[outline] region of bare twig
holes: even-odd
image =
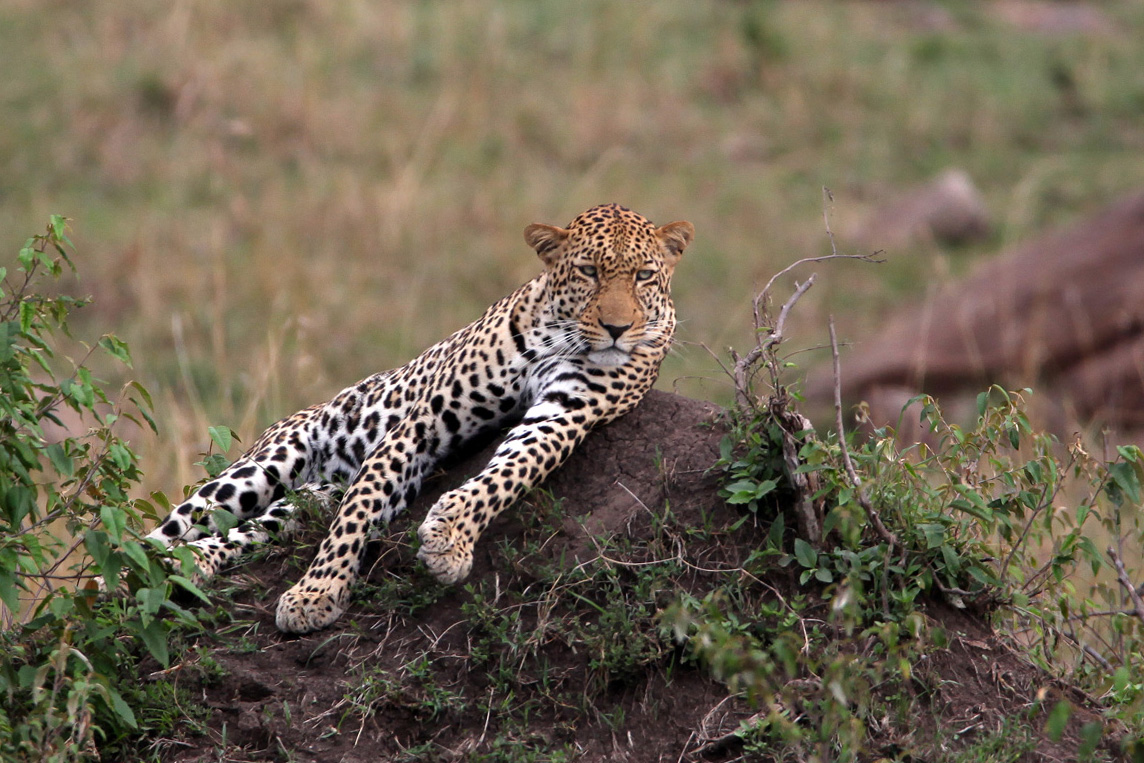
[[[816,274],[812,274],[801,284],[796,281],[794,291],[781,307],[775,321],[771,324],[770,303],[771,291],[777,281],[800,265],[834,259],[853,259],[869,262],[883,262],[875,255],[839,255],[829,223],[825,201],[823,214],[831,244],[832,254],[801,259],[776,272],[755,296],[752,304],[755,334],[755,346],[743,356],[731,349],[733,365],[729,372],[735,387],[738,408],[768,415],[782,430],[783,461],[786,475],[797,495],[797,513],[800,536],[816,546],[822,541],[822,501],[814,499],[817,489],[814,476],[800,471],[799,450],[813,432],[811,422],[792,408],[789,395],[781,382],[782,364],[778,358],[777,347],[784,341],[786,322],[794,306],[816,281]],[[752,394],[752,382],[761,367],[770,374],[771,394],[765,398]],[[893,540],[868,502],[864,500],[863,505],[884,536]],[[829,198],[829,191],[824,188],[824,194]],[[728,370],[720,361],[721,368]]]
[[[1048,496],[1049,488],[1048,483],[1043,487],[1040,498],[1035,509],[1031,513],[1019,537],[1010,550],[1000,570],[1002,583],[1007,580],[1011,562],[1021,547],[1032,528],[1035,521],[1042,511],[1050,506],[1060,488],[1061,482],[1057,486],[1052,496]],[[1028,584],[1024,587],[1027,591]]]
[[[756,329],[763,329],[764,313],[761,308],[769,297],[771,289],[777,280],[796,268],[808,263],[819,262],[837,259],[849,259],[878,264],[884,263],[885,259],[877,257],[881,252],[875,252],[871,254],[861,255],[841,254],[834,250],[833,254],[814,257],[803,258],[792,263],[776,273],[768,281],[766,285],[756,296],[753,301],[754,320]],[[831,233],[831,240],[833,249],[833,237]]]
[[[972,597],[977,596],[980,592],[969,591],[958,587],[947,587],[941,582],[932,566],[927,563],[926,565],[933,577],[933,582],[942,593],[947,596]]]
[[[749,393],[751,375],[754,367],[766,352],[772,351],[783,341],[786,320],[793,306],[813,284],[816,276],[812,274],[803,284],[797,286],[796,290],[781,308],[778,319],[767,335],[763,335],[764,330],[763,319],[759,312],[759,300],[766,296],[773,279],[755,299],[756,345],[746,356],[741,358],[735,357],[735,365],[733,371],[733,378],[736,388],[737,401],[742,407],[754,406]]]
[[[897,539],[883,524],[878,513],[871,504],[853,465],[847,448],[843,420],[841,398],[840,363],[834,322],[831,316],[829,324],[833,363],[834,379],[834,400],[838,438],[843,464],[847,475],[856,492],[858,502],[866,513],[879,536],[892,547],[897,546]]]
[[[769,317],[768,307],[772,288],[778,280],[796,268],[808,263],[839,259],[850,259],[880,264],[886,260],[877,257],[881,252],[860,255],[842,254],[838,252],[834,236],[829,224],[828,204],[832,197],[828,188],[824,187],[823,217],[825,228],[830,241],[831,254],[797,260],[774,274],[755,296],[752,305],[756,345],[747,355],[741,358],[732,350],[731,355],[735,362],[732,377],[736,387],[737,402],[742,407],[755,407],[749,392],[750,380],[755,366],[768,352],[773,356],[776,347],[783,341],[786,319],[792,307],[810,287],[816,278],[814,273],[802,284],[796,284],[796,290],[781,308],[778,318],[773,326],[768,325]],[[776,378],[777,387],[778,363],[771,362],[766,364]]]
[[[1121,585],[1128,593],[1133,605],[1136,616],[1144,622],[1144,601],[1129,577],[1119,554],[1114,547],[1108,546],[1107,553],[1112,560],[1118,575],[1118,579]]]
[[[745,729],[753,728],[762,722],[771,711],[771,707],[754,714],[741,722],[732,730],[708,742],[694,751],[695,755],[707,756],[723,752],[735,745],[742,745],[745,741],[743,733]]]
[[[1103,657],[1100,653],[1087,644],[1082,644],[1082,650],[1083,654],[1094,660],[1110,673],[1114,672],[1114,668],[1107,659]]]
[[[800,536],[817,549],[821,544],[823,523],[821,499],[814,499],[818,489],[817,477],[813,473],[798,471],[802,464],[799,453],[803,444],[814,437],[813,425],[808,419],[792,408],[787,394],[780,393],[771,396],[769,402],[769,415],[778,424],[782,434],[782,449],[784,468],[787,478],[794,490]]]

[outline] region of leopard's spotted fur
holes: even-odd
[[[279,599],[276,622],[282,631],[302,633],[326,627],[342,614],[371,527],[401,512],[416,494],[423,476],[445,455],[484,430],[518,420],[482,472],[438,500],[420,527],[420,558],[440,581],[457,582],[469,574],[474,544],[490,521],[565,460],[592,427],[611,421],[632,409],[652,386],[676,328],[670,293],[671,273],[695,233],[690,223],[677,222],[658,228],[638,214],[614,204],[592,208],[576,218],[567,229],[534,223],[524,233],[546,267],[544,272],[489,308],[483,316],[402,367],[369,377],[324,403],[301,411],[271,426],[245,455],[179,505],[149,536],[166,544],[183,539],[198,549],[201,575],[211,576],[250,546],[289,535],[295,525],[289,491],[308,490],[332,505],[338,482],[347,485],[331,527],[307,573]],[[212,527],[209,510],[225,507],[242,521],[222,538]]]

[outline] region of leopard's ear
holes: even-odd
[[[657,229],[656,233],[665,246],[668,258],[667,263],[670,267],[674,267],[681,258],[684,250],[692,242],[695,232],[694,227],[691,223],[684,221],[676,221]]]
[[[560,259],[561,248],[569,235],[569,231],[561,228],[549,225],[535,223],[528,226],[524,232],[525,241],[535,250],[540,258],[548,268],[554,267]]]

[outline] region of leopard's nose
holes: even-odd
[[[608,324],[601,321],[601,326],[606,330],[613,340],[619,339],[627,330],[631,328],[632,323],[627,324],[622,326],[618,325]]]

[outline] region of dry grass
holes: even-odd
[[[828,310],[850,334],[871,326],[885,307],[964,267],[975,256],[1074,216],[1143,183],[1144,10],[1128,0],[1104,3],[1112,31],[1052,36],[1017,30],[990,13],[990,3],[612,2],[322,3],[293,0],[264,4],[118,2],[110,5],[12,0],[0,10],[0,225],[10,250],[53,211],[73,217],[83,289],[93,294],[92,331],[115,330],[132,344],[140,380],[156,393],[162,437],[142,442],[151,487],[172,493],[198,475],[189,465],[204,446],[207,423],[231,423],[247,442],[268,422],[380,368],[394,366],[473,317],[539,268],[519,234],[530,221],[562,223],[593,203],[618,200],[660,222],[689,218],[700,233],[678,274],[676,289],[684,342],[749,345],[749,299],[782,264],[829,249],[821,223],[821,185],[835,190],[834,226],[847,250],[846,233],[888,194],[950,166],[965,167],[979,184],[1001,224],[993,240],[975,250],[952,252],[924,243],[877,269],[844,264],[825,270],[790,327],[792,348],[820,343]],[[726,400],[731,388],[703,350],[685,343],[665,369],[661,385]]]

